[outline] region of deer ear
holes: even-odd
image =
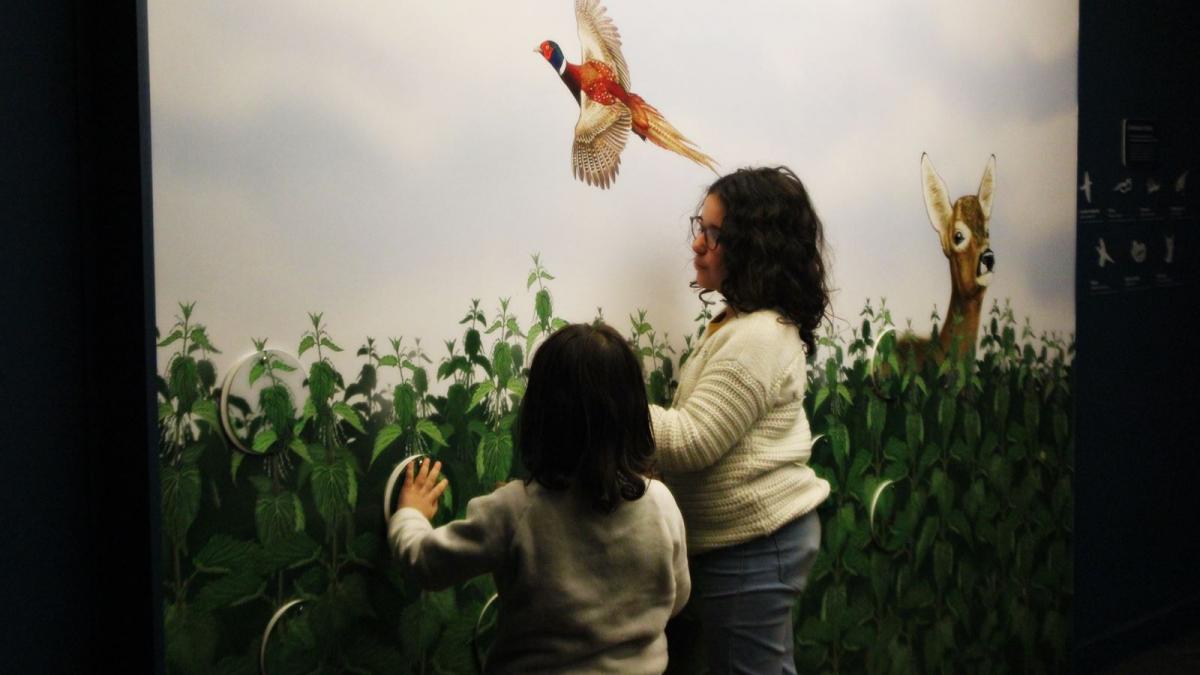
[[[952,224],[953,208],[944,182],[938,175],[928,157],[927,153],[923,153],[921,158],[923,191],[928,217],[933,228],[942,238],[946,237]]]
[[[977,195],[985,220],[990,219],[990,214],[994,189],[995,155],[991,155],[985,168],[978,191]]]

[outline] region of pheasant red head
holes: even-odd
[[[564,61],[564,56],[558,44],[552,41],[547,40],[542,42],[537,50],[555,69],[556,71],[560,70]]]

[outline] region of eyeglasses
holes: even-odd
[[[694,241],[703,234],[707,249],[712,250],[718,246],[721,231],[720,227],[711,225],[705,225],[700,215],[689,217],[691,240]]]

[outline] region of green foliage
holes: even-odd
[[[268,672],[471,673],[473,624],[495,586],[486,578],[432,594],[420,592],[392,559],[380,506],[385,479],[396,462],[418,452],[438,458],[451,482],[435,523],[463,516],[468,501],[521,471],[512,431],[534,349],[562,324],[545,283],[554,278],[534,255],[526,316],[519,318],[506,297],[491,315],[473,299],[460,324],[463,332],[436,364],[416,341],[389,337],[390,351],[369,338],[357,349],[357,378],[348,382],[327,355],[341,350],[316,312],[298,345],[308,379],[294,392],[276,375],[293,368],[256,340],[260,358],[248,378],[267,381],[254,401],[234,402],[247,417],[254,454],[245,454],[225,443],[216,410],[219,379],[207,355],[216,351],[188,305],[160,345],[173,351],[159,380],[160,468],[166,553],[167,664],[169,673],[257,673],[258,648],[267,619],[290,599],[303,599],[274,627],[266,654]],[[926,363],[922,371],[900,361],[886,305],[866,306],[862,327],[847,338],[826,334],[810,360],[805,402],[815,439],[810,464],[834,489],[821,508],[824,542],[797,608],[796,659],[804,671],[840,673],[1058,672],[1065,668],[1071,611],[1071,345],[1053,334],[1035,338],[1027,325],[1018,332],[1010,307],[994,306],[977,355],[963,362]],[[643,364],[649,400],[669,405],[682,369],[712,313],[704,306],[678,354],[641,309],[630,315],[629,342]]]
[[[884,304],[877,313],[868,303],[863,326],[846,346],[832,334],[822,338],[819,358],[812,359],[806,401],[815,434],[823,433],[830,441],[815,444],[810,465],[835,487],[830,499],[820,507],[825,539],[807,589],[798,604],[797,662],[803,669],[836,673],[919,673],[1061,672],[1067,668],[1066,651],[1071,603],[1071,476],[1073,472],[1070,381],[1072,346],[1053,334],[1036,337],[1027,325],[1019,340],[1010,307],[994,305],[978,351],[960,360],[928,361],[922,369],[898,360],[893,339],[879,339],[868,355],[869,335],[883,335],[892,325]]]

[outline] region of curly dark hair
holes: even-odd
[[[705,194],[719,198],[725,212],[719,240],[726,275],[719,291],[730,306],[740,313],[773,308],[782,315],[782,320],[795,325],[809,354],[815,351],[815,332],[828,315],[830,303],[826,275],[823,228],[802,182],[789,167],[741,168],[714,181]]]
[[[575,484],[598,512],[614,512],[623,500],[634,501],[647,491],[644,476],[652,469],[654,444],[641,364],[624,338],[610,326],[600,323],[567,325],[551,335],[534,354],[516,428],[517,449],[531,479],[551,490],[563,490]]]

